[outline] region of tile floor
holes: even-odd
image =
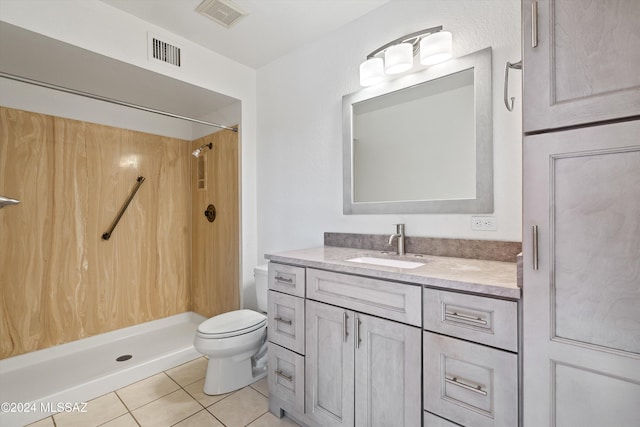
[[[268,390],[266,378],[242,389],[225,395],[209,396],[202,392],[207,363],[207,359],[202,357],[89,401],[85,412],[60,413],[29,425],[29,427],[89,427],[93,426],[116,427],[237,427],[289,427],[298,425],[287,419],[279,419],[268,412]]]

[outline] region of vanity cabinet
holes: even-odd
[[[519,425],[518,292],[502,298],[494,298],[435,288],[440,279],[429,278],[429,285],[421,275],[371,268],[359,268],[351,274],[341,272],[344,264],[320,263],[313,258],[305,267],[270,262],[269,301],[269,410],[277,416],[287,415],[302,425],[309,427],[396,426],[419,427],[514,427]],[[513,273],[515,286],[516,271],[497,265],[479,265],[475,262],[430,259],[427,263],[433,272],[475,268],[487,275],[497,271]],[[451,279],[454,286],[484,290],[482,285]],[[284,257],[288,262],[305,264],[305,259]]]
[[[523,129],[525,133],[640,115],[640,24],[640,2],[635,0],[609,0],[605,1],[569,0],[522,0],[523,22]]]
[[[372,316],[366,313],[420,323],[420,302],[421,290],[418,286],[307,268],[306,335],[306,416],[317,426],[415,426],[421,423],[420,375],[421,369],[421,335],[418,327]]]
[[[321,427],[338,426],[420,426],[422,417],[421,380],[421,286],[407,284],[316,269],[285,265],[271,262],[269,266],[268,327],[269,345],[269,408],[272,413],[281,416],[283,411],[304,425]]]
[[[423,364],[423,387],[425,415],[425,427],[448,425],[443,418],[468,427],[492,427],[499,426],[510,427],[518,425],[518,319],[516,302],[426,288],[423,293],[424,305]]]

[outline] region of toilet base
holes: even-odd
[[[206,395],[216,395],[228,393],[242,388],[266,376],[266,369],[254,375],[254,370],[252,366],[252,361],[250,357],[240,361],[234,362],[232,358],[220,358],[216,359],[210,357],[207,368],[203,391]]]

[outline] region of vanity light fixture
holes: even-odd
[[[430,66],[448,60],[452,55],[452,34],[442,30],[442,26],[437,26],[403,36],[373,51],[360,66],[360,86],[370,86],[380,83],[386,75],[398,74],[413,68],[413,57],[420,51],[420,64]]]

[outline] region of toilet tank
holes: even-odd
[[[254,268],[254,272],[256,293],[258,309],[262,312],[267,313],[267,301],[268,279],[268,264],[263,264],[265,265],[260,265]]]

